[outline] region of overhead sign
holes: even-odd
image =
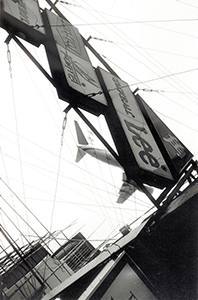
[[[153,132],[152,127],[153,125],[149,122],[154,116],[150,109],[145,105],[143,109],[140,103],[132,93],[127,83],[98,67],[97,73],[105,95],[108,101],[108,105],[109,109],[106,115],[106,119],[115,142],[115,144],[122,159],[124,169],[129,179],[138,178],[144,183],[163,188],[168,184],[176,180],[179,176],[178,172],[182,170],[176,170],[172,161],[174,157],[168,151],[168,141],[172,137],[176,138],[166,127],[167,131],[163,130],[166,134],[162,136]],[[180,144],[175,151],[175,155],[183,159],[184,152],[186,153],[187,149]],[[155,124],[160,133],[161,120],[157,117],[155,117]],[[145,114],[146,107],[150,115],[150,119],[148,121],[148,115]],[[188,159],[182,164],[185,165],[191,157],[189,154]]]
[[[185,168],[188,163],[189,163],[193,156],[192,154],[182,143],[174,134],[162,121],[146,103],[139,95],[135,95],[135,97],[137,101],[141,107],[142,112],[147,120],[147,122],[152,130],[152,134],[155,135],[158,141],[159,145],[159,147],[161,143],[161,147],[164,154],[165,155],[171,159],[172,165],[171,169],[174,177],[178,178],[180,174]]]
[[[39,46],[42,42],[44,38],[45,31],[44,30],[43,23],[39,7],[37,0],[0,0],[0,17],[1,19],[0,26],[7,30],[9,32],[14,34],[35,45],[35,46]]]
[[[101,87],[91,63],[80,35],[77,29],[64,19],[54,14],[48,10],[44,10],[43,15],[47,36],[47,41],[45,42],[45,46],[53,78],[55,82],[58,94],[60,99],[67,101],[93,113],[100,114],[107,105],[106,99],[101,92]]]

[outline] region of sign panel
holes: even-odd
[[[151,126],[153,133],[153,134],[158,135],[161,142],[172,162],[175,169],[175,176],[178,177],[179,175],[190,161],[191,160],[193,156],[192,154],[181,142],[174,134],[162,121],[146,103],[139,95],[136,95],[135,97],[139,104],[142,105],[142,111],[145,116],[147,119],[147,121]]]
[[[125,139],[126,138],[139,169],[143,170],[156,175],[156,180],[158,176],[167,179],[172,180],[174,179],[172,175],[171,171],[165,159],[156,142],[144,116],[136,100],[127,83],[116,77],[106,71],[99,69],[105,85],[104,91],[112,105],[117,115],[121,126],[124,132],[124,136],[120,137],[120,142],[121,144],[125,143]],[[130,169],[131,167],[130,159],[128,163]],[[117,144],[118,148],[124,146]]]
[[[49,11],[45,10],[43,14],[48,39],[45,45],[46,50],[52,74],[56,84],[58,94],[60,98],[71,103],[73,103],[91,112],[96,111],[102,107],[103,110],[107,104],[106,99],[101,91],[101,87],[91,63],[80,35],[77,29],[68,22]]]
[[[37,46],[41,44],[44,38],[45,32],[42,19],[40,12],[39,6],[37,0],[0,0],[0,13],[1,21],[0,26],[7,30],[7,31],[12,33]]]

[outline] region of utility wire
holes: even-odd
[[[184,74],[191,72],[197,71],[198,69],[198,68],[194,68],[192,69],[186,70],[175,73],[173,73],[159,77],[151,79],[150,79],[143,81],[131,84],[128,85],[131,86],[145,83],[152,82],[157,80],[161,80],[166,78],[173,77]]]
[[[186,58],[196,60],[197,62],[197,58],[196,56],[192,56],[179,53],[172,52],[159,49],[156,49],[142,46],[134,45],[133,45],[129,43],[123,43],[111,40],[104,39],[96,37],[92,37],[91,35],[90,39],[93,39],[98,41],[105,42],[117,45],[121,45],[133,48],[142,49],[156,52],[163,53],[176,56],[178,57],[178,56]],[[105,56],[104,57],[105,59]]]
[[[58,161],[58,165],[57,176],[55,190],[53,204],[51,215],[51,221],[50,228],[50,232],[52,232],[53,217],[54,217],[55,204],[56,200],[58,187],[60,172],[61,156],[63,145],[64,134],[67,122],[67,114],[65,111],[65,115],[63,121],[62,127],[61,142],[59,154]]]
[[[86,23],[79,24],[75,23],[72,25],[79,26],[83,26],[87,25],[91,26],[95,25],[96,26],[105,25],[128,24],[141,24],[157,28],[163,30],[178,34],[187,36],[191,38],[196,38],[197,40],[197,36],[187,34],[173,30],[167,28],[161,27],[154,25],[151,24],[153,23],[162,22],[167,23],[174,22],[191,21],[196,22],[198,19],[195,18],[191,19],[182,19],[164,20],[151,20],[141,21],[133,20],[121,17],[122,16],[117,16],[109,14],[93,9],[93,6],[90,10],[90,8],[86,8],[82,6],[80,7],[86,11],[92,11],[101,15],[107,15],[115,18],[115,17],[126,20],[125,22],[112,22],[94,23]],[[88,6],[91,7],[91,6],[87,3]]]
[[[124,39],[124,38],[122,37],[127,35],[117,27],[115,26],[113,27],[115,27],[117,31],[121,32],[122,34],[121,38]],[[110,30],[114,32],[118,35],[118,32],[113,31],[111,27]],[[123,51],[128,52],[126,51],[125,50],[121,48]],[[128,54],[131,56],[131,55],[129,52]],[[142,63],[140,60],[139,62],[142,64]],[[182,85],[184,86],[183,82]],[[136,43],[135,43],[136,45],[138,44]],[[155,71],[154,73],[156,73]],[[85,3],[86,3],[86,2],[85,1]],[[90,6],[90,5],[89,4],[89,6]],[[104,18],[104,17],[103,16],[103,18]],[[131,39],[130,38],[130,40],[131,40]],[[145,52],[146,52],[146,51],[145,50]],[[136,58],[136,60],[137,60],[137,59]],[[158,62],[158,64],[159,64],[159,63]],[[144,63],[144,65],[145,65],[145,64]],[[168,71],[168,70],[167,69],[167,71]]]
[[[196,8],[198,9],[198,6],[193,5],[180,0],[176,0],[174,1],[180,2],[180,3],[191,7]]]
[[[156,23],[163,22],[161,23],[178,22],[194,21],[198,21],[198,18],[179,19],[165,19],[147,20],[131,20],[124,18],[123,17],[110,14],[107,13],[103,11],[99,11],[94,9],[87,8],[83,6],[69,3],[65,1],[59,0],[59,3],[70,5],[83,8],[84,10],[88,10],[92,11],[97,12],[97,13],[102,15],[102,14],[110,16],[115,18],[116,17],[118,18],[128,20],[124,22],[111,23],[114,24],[120,24],[137,23]],[[187,4],[181,1],[177,0],[175,0],[177,1],[185,4]],[[110,23],[103,23],[104,25],[108,24],[112,24]],[[198,8],[197,6],[190,5],[188,6],[192,6]],[[95,23],[99,25],[102,23]],[[91,25],[93,25],[92,23]]]
[[[2,148],[0,148],[1,156],[2,156],[3,164],[6,176],[6,177],[8,184],[9,185],[10,185],[9,178],[5,162],[4,158],[4,154],[3,153]],[[14,209],[16,209],[14,200],[13,195],[10,191],[10,193],[12,201],[12,206],[13,204]],[[18,227],[20,231],[20,226],[18,217],[16,214],[16,222],[18,226]],[[5,225],[4,227],[6,228]]]
[[[18,125],[17,114],[16,105],[14,89],[13,78],[12,72],[11,59],[11,53],[9,48],[9,44],[7,44],[7,55],[9,67],[10,75],[11,86],[12,94],[13,105],[14,109],[15,123],[16,132],[18,147],[18,153],[19,157],[20,167],[22,182],[23,192],[25,204],[26,204],[25,188],[24,177],[22,165],[21,161],[22,161],[21,151],[19,135]],[[26,210],[26,220],[28,224],[28,214]],[[29,232],[29,228],[28,226],[28,230]]]
[[[109,22],[91,23],[75,23],[67,26],[74,26],[78,27],[85,26],[97,26],[114,25],[119,25],[136,24],[144,24],[164,22],[169,22],[167,23],[176,22],[182,22],[186,21],[197,22],[198,20],[198,19],[182,19],[180,20],[161,20],[143,21],[125,21],[121,22],[117,21],[112,22],[108,21]],[[191,37],[196,38],[196,36],[176,31],[158,27],[159,28],[165,30],[171,31],[179,34],[184,35]],[[51,24],[50,27],[62,27],[62,25]],[[43,25],[36,25],[34,26],[38,28],[43,27]]]

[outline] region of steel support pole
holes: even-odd
[[[107,142],[102,136],[95,128],[85,116],[78,108],[73,106],[73,108],[76,112],[83,120],[87,125],[94,133],[104,145],[108,150],[111,153],[121,166],[122,166],[122,163],[119,156],[118,155]]]
[[[25,53],[32,61],[38,68],[43,74],[50,82],[55,88],[55,85],[53,79],[47,72],[40,64],[33,56],[28,50],[19,40],[16,36],[12,36],[12,40],[13,38],[14,40],[17,44]]]

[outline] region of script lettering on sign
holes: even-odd
[[[173,179],[172,175],[160,150],[152,134],[136,100],[127,83],[116,77],[104,70],[100,69],[101,74],[105,83],[107,90],[117,114],[133,154],[139,167],[144,170],[151,172],[171,180]]]
[[[132,138],[133,142],[139,147],[144,149],[138,153],[143,162],[148,165],[149,164],[154,167],[157,168],[161,167],[160,166],[158,161],[151,153],[153,152],[153,148],[151,146],[141,135],[142,133],[147,134],[149,133],[143,127],[139,127],[132,123],[127,121],[128,120],[124,120],[125,123],[129,131],[133,133]]]
[[[20,16],[21,21],[22,21],[29,25],[30,23],[29,21],[27,8],[26,4],[23,0],[19,0],[18,3],[19,14]]]

